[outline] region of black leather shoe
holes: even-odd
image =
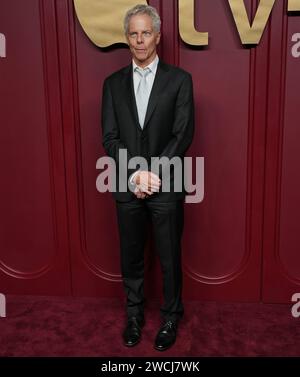
[[[140,342],[141,334],[141,330],[145,323],[144,319],[140,319],[136,317],[132,316],[134,317],[129,317],[127,323],[126,327],[123,333],[123,337],[124,345],[130,347],[135,345]]]
[[[176,340],[177,328],[177,324],[175,321],[169,320],[162,325],[157,334],[155,341],[154,347],[156,350],[163,351],[167,349],[172,346],[175,342]]]

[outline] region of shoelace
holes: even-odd
[[[169,320],[163,324],[163,327],[176,328],[176,324],[170,320]]]

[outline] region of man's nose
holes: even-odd
[[[137,43],[139,43],[139,44],[143,43],[143,39],[142,35],[143,34],[137,36]]]

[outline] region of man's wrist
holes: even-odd
[[[135,179],[139,172],[140,172],[139,170],[135,172],[130,176],[129,180],[132,185],[135,185],[136,183]]]

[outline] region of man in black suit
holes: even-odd
[[[123,335],[123,341],[126,346],[133,346],[139,342],[144,322],[144,249],[146,238],[147,222],[150,218],[153,228],[156,248],[159,256],[163,275],[163,284],[164,302],[161,308],[162,322],[155,339],[154,346],[157,350],[165,350],[175,343],[178,324],[184,313],[182,297],[181,239],[183,228],[183,206],[185,191],[182,183],[184,178],[183,157],[193,138],[194,130],[194,108],[192,79],[190,74],[180,68],[166,64],[158,58],[156,50],[160,40],[160,19],[155,8],[145,5],[138,5],[128,11],[124,20],[124,30],[132,55],[132,63],[107,77],[103,85],[102,114],[102,126],[103,146],[107,154],[114,159],[120,177],[117,181],[116,190],[113,194],[116,202],[120,240],[122,276],[127,299],[126,304],[127,320]],[[138,156],[143,157],[150,167],[153,158],[153,168],[142,166],[138,169],[127,166],[127,162],[120,154],[121,150],[126,150],[128,160]],[[170,164],[168,169],[159,162],[162,157],[179,161],[179,171],[183,174],[175,177],[176,164]],[[164,184],[169,181],[169,190],[163,190]],[[125,183],[126,189],[120,187]],[[180,189],[174,187],[179,183]]]

